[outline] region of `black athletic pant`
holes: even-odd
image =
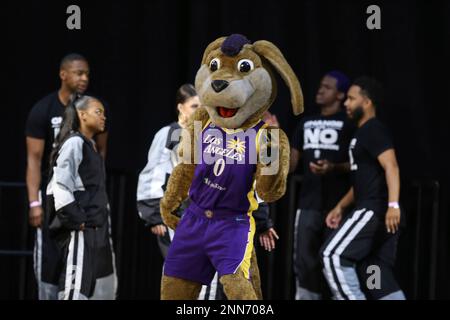
[[[58,300],[87,300],[93,293],[95,287],[97,266],[99,258],[98,249],[96,242],[96,230],[91,228],[87,228],[83,231],[72,231],[59,235],[56,239],[61,251]]]
[[[296,300],[317,300],[329,295],[326,282],[322,272],[322,266],[319,254],[320,249],[331,229],[327,228],[325,222],[326,213],[318,210],[298,209],[296,214],[294,236],[294,253],[293,257],[295,278],[296,282]]]
[[[385,209],[363,207],[365,208],[357,208],[348,215],[341,224],[330,236],[324,244],[321,250],[321,255],[324,267],[324,272],[335,299],[366,300],[365,291],[369,298],[404,299],[403,293],[399,288],[393,273],[395,259],[398,234],[388,234],[384,223]],[[377,288],[367,288],[369,278],[373,272],[378,273],[379,279]],[[371,266],[371,270],[366,269]]]

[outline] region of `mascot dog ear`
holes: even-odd
[[[304,111],[304,106],[302,90],[299,82],[297,78],[292,69],[280,51],[275,45],[268,41],[261,40],[253,43],[252,48],[255,52],[269,61],[272,66],[276,69],[283,79],[290,90],[291,97],[291,101],[293,108],[293,112],[296,116],[300,114]],[[219,40],[218,38],[214,43]],[[204,55],[204,59],[206,58]]]

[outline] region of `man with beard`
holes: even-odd
[[[57,270],[58,250],[53,242],[49,239],[47,217],[43,215],[45,204],[45,189],[47,185],[49,158],[55,139],[59,132],[65,107],[75,93],[82,94],[86,91],[89,83],[89,66],[86,58],[79,54],[72,53],[65,56],[60,64],[59,76],[61,80],[61,86],[59,90],[48,95],[35,104],[29,114],[26,125],[27,167],[26,178],[29,202],[29,222],[31,226],[36,228],[36,236],[34,250],[34,264],[35,274],[38,286],[38,295],[40,300],[57,300],[58,276]],[[110,237],[109,222],[105,227],[99,228],[96,233],[98,240],[101,263],[98,267],[96,288],[93,299],[115,299],[116,279],[114,267],[112,244]],[[95,136],[96,147],[104,159],[106,157],[107,132]]]
[[[347,193],[328,214],[326,218],[327,226],[336,230],[329,237],[321,249],[321,253],[326,277],[335,299],[366,299],[364,291],[373,299],[404,299],[404,295],[397,283],[393,273],[401,214],[399,205],[400,185],[399,170],[392,141],[383,125],[376,117],[376,109],[381,106],[382,88],[378,82],[368,77],[361,77],[355,81],[349,90],[345,104],[349,118],[355,121],[358,129],[350,143],[349,151],[352,186]],[[367,281],[360,285],[357,272],[357,266],[362,264],[372,264],[378,272],[381,281],[376,281],[366,288]],[[355,206],[351,213],[346,216],[341,224],[343,211],[354,203]]]
[[[296,279],[296,300],[315,300],[322,299],[327,290],[325,280],[323,276],[319,252],[324,241],[331,230],[327,228],[324,221],[327,213],[333,208],[335,204],[346,192],[350,186],[349,176],[348,147],[353,129],[341,107],[350,84],[349,78],[339,71],[333,71],[326,74],[322,79],[316,97],[316,102],[320,107],[320,113],[304,118],[297,127],[292,140],[290,170],[291,172],[295,170],[300,158],[303,165],[303,175],[299,203],[299,208],[296,213],[294,239],[294,271]]]

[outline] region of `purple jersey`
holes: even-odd
[[[245,213],[255,211],[258,207],[254,188],[259,139],[262,129],[266,127],[265,122],[260,120],[257,124],[245,131],[241,129],[234,130],[224,129],[208,122],[199,138],[198,159],[193,180],[189,192],[190,199],[200,208],[212,210],[227,210],[231,213]]]
[[[198,160],[193,181],[189,193],[191,203],[184,213],[176,230],[174,238],[165,261],[164,270],[165,275],[193,281],[204,284],[209,284],[217,270],[219,277],[229,274],[234,274],[240,269],[247,280],[251,277],[250,270],[253,247],[253,239],[255,232],[255,223],[251,213],[258,208],[255,192],[255,176],[260,137],[263,129],[266,125],[262,120],[255,125],[246,131],[223,129],[208,123],[203,130],[199,138]]]

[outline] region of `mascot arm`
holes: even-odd
[[[175,213],[182,203],[188,196],[188,192],[194,175],[196,165],[195,164],[194,158],[196,134],[201,133],[201,130],[207,122],[209,118],[207,111],[203,107],[199,107],[191,117],[186,128],[182,133],[182,137],[180,143],[179,153],[181,161],[174,169],[168,181],[167,188],[160,203],[160,210],[162,218],[165,224],[172,229],[175,230],[180,218]]]
[[[172,229],[175,230],[176,227],[180,218],[175,213],[182,203],[187,197],[189,188],[191,184],[195,169],[195,164],[187,164],[181,163],[175,167],[169,179],[166,191],[160,203],[160,208],[161,216],[165,224]]]
[[[256,178],[256,190],[260,198],[266,202],[273,202],[281,198],[286,191],[287,177],[289,169],[290,148],[289,141],[285,133],[281,129],[274,127],[268,127],[268,132],[275,130],[277,130],[278,134],[271,134],[270,139],[265,139],[260,145],[259,160],[257,165]],[[269,148],[271,152],[267,152]]]

